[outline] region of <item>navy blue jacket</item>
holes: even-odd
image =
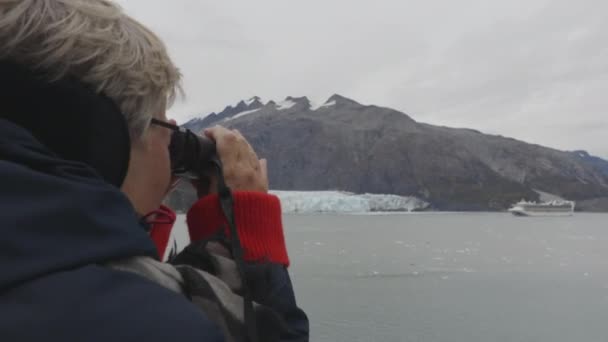
[[[143,255],[156,257],[156,249],[141,224],[130,202],[120,190],[106,182],[91,168],[81,163],[60,159],[36,140],[29,132],[6,120],[0,119],[0,336],[2,341],[131,341],[139,340],[149,342],[180,341],[223,341],[220,330],[196,307],[185,298],[137,275],[102,267],[101,263],[125,257]],[[274,273],[271,291],[277,299],[277,309],[287,314],[287,322],[298,334],[288,338],[289,341],[308,341],[308,322],[305,315],[295,305],[295,299],[287,271],[279,266]]]

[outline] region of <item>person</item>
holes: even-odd
[[[260,160],[245,138],[237,131],[218,126],[207,129],[204,134],[215,141],[226,184],[232,189],[234,218],[245,260],[243,273],[238,273],[239,262],[230,246],[236,239],[229,230],[216,193],[218,178],[212,178],[208,187],[198,186],[200,198],[186,214],[191,243],[181,252],[168,258],[169,238],[176,215],[161,202],[173,184],[169,146],[175,122],[166,118],[166,110],[180,90],[180,75],[159,38],[108,0],[0,0],[0,190],[0,335],[3,341],[134,341],[309,341],[308,317],[297,305],[288,270],[289,261],[282,228],[280,201],[268,192],[266,160]]]

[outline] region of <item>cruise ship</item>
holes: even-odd
[[[508,210],[514,215],[519,216],[570,216],[574,214],[575,202],[571,201],[567,201],[557,200],[539,203],[533,202],[528,202],[523,200],[513,205],[514,206]]]

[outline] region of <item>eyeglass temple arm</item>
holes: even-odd
[[[180,129],[180,127],[176,125],[171,124],[157,119],[152,118],[154,119],[151,119],[151,123],[154,124],[167,128],[177,131],[181,130]]]

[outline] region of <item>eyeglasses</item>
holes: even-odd
[[[181,129],[179,126],[168,123],[164,121],[153,118],[151,120],[151,124],[153,124],[167,128],[168,128],[174,131],[181,131]]]

